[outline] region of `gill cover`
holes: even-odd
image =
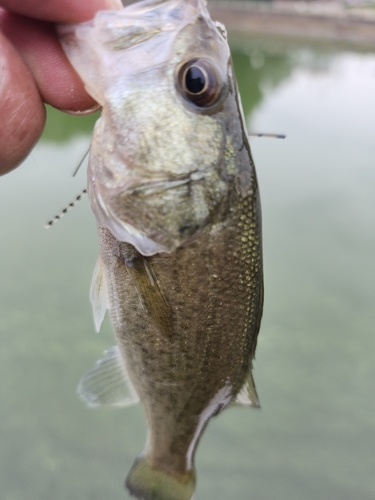
[[[109,229],[119,241],[130,243],[144,256],[173,251],[203,227],[225,195],[227,188],[219,173],[225,144],[225,129],[220,112],[220,107],[226,96],[230,55],[227,43],[222,33],[211,20],[203,0],[182,0],[156,1],[147,0],[129,6],[119,11],[100,11],[92,21],[78,25],[59,27],[59,34],[64,50],[85,84],[87,91],[103,106],[102,115],[96,124],[90,154],[88,174],[88,192],[93,211],[99,224]]]

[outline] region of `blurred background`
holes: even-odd
[[[261,411],[233,407],[211,421],[201,440],[196,457],[198,476],[196,500],[252,499],[257,500],[369,500],[375,498],[374,450],[375,446],[375,338],[374,334],[375,256],[375,44],[374,3],[263,2],[256,4],[241,2],[208,2],[214,17],[226,23],[249,132],[287,133],[286,140],[252,138],[251,145],[259,178],[263,210],[265,278],[265,307],[254,372],[262,407]],[[48,232],[42,226],[80,193],[86,184],[84,167],[74,179],[71,174],[88,148],[95,117],[76,118],[48,108],[48,124],[42,140],[20,168],[1,179],[0,346],[0,500],[115,500],[129,498],[123,487],[124,478],[145,441],[146,431],[141,408],[88,410],[74,394],[78,380],[115,341],[107,318],[100,334],[95,334],[88,293],[98,249],[94,219],[86,199]]]

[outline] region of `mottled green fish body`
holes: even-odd
[[[190,500],[195,489],[194,454],[201,435],[210,418],[231,403],[259,407],[251,372],[262,312],[263,290],[260,205],[258,187],[224,28],[211,20],[203,0],[146,1],[116,11],[101,12],[91,23],[61,29],[62,44],[89,91],[104,108],[95,128],[88,173],[90,201],[98,222],[100,251],[91,292],[97,328],[108,306],[118,344],[81,381],[79,392],[91,406],[102,404],[125,405],[140,400],[148,423],[148,444],[128,475],[127,486],[136,497],[147,500]]]

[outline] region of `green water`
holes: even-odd
[[[252,139],[252,146],[259,176],[263,207],[266,299],[254,374],[262,404],[262,411],[233,408],[212,420],[204,435],[197,453],[198,484],[196,500],[328,500],[369,500],[375,498],[375,363],[374,306],[375,284],[375,55],[347,49],[305,46],[249,39],[233,41],[235,64],[250,130],[287,133],[287,140]],[[49,232],[42,225],[86,186],[83,169],[75,180],[70,175],[88,145],[91,119],[78,119],[51,112],[45,136],[21,168],[0,180],[1,219],[0,406],[0,500],[119,500],[128,498],[122,483],[136,455],[144,448],[145,426],[140,408],[88,410],[74,395],[79,378],[114,341],[108,319],[101,333],[95,335],[88,296],[89,283],[97,254],[97,240],[94,220],[86,200]]]

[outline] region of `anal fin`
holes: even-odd
[[[125,363],[120,353],[118,345],[104,352],[104,357],[96,362],[95,366],[84,375],[80,381],[77,390],[79,396],[89,407],[95,407],[104,405],[125,407],[137,403],[139,398],[129,379],[126,369]]]

